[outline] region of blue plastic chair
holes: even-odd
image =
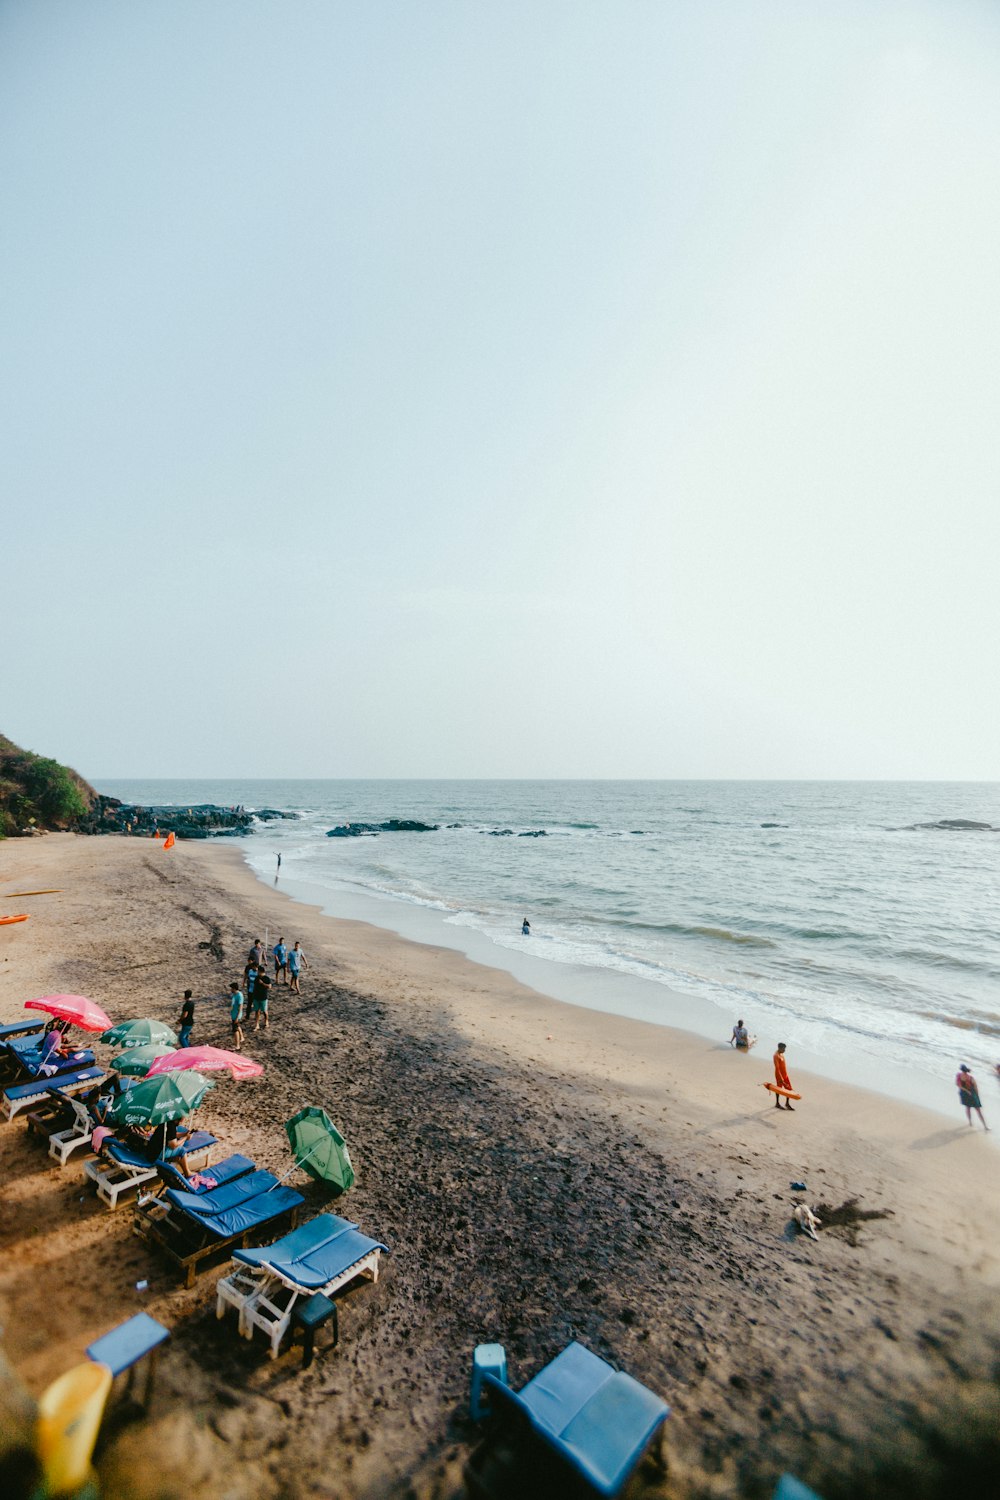
[[[528,1432],[575,1475],[591,1493],[611,1498],[619,1494],[660,1431],[669,1413],[667,1403],[633,1379],[574,1341],[517,1394],[487,1372],[483,1378],[495,1422],[515,1438]]]

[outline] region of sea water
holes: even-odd
[[[723,1038],[742,1017],[768,1056],[780,1037],[798,1063],[940,1107],[955,1108],[952,1078],[961,1060],[978,1074],[986,1109],[994,1102],[987,1080],[1000,1056],[1000,832],[923,826],[960,819],[1000,827],[1000,783],[921,783],[400,781],[99,782],[99,789],[128,801],[278,808],[296,813],[295,820],[263,823],[241,845],[254,872],[272,883],[281,853],[281,888],[341,916],[358,917],[508,969],[547,994]],[[329,838],[333,826],[403,819],[434,825],[432,831]]]

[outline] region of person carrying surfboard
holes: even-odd
[[[775,1081],[777,1088],[791,1092],[792,1088],[787,1070],[785,1059],[786,1044],[780,1041],[773,1056],[773,1060],[775,1075]],[[781,1095],[776,1093],[775,1098],[775,1107],[781,1109]],[[785,1108],[790,1111],[794,1111],[790,1100],[785,1098]]]

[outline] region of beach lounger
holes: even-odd
[[[95,1055],[91,1049],[79,1048],[65,1054],[55,1053],[46,1065],[50,1071],[43,1073],[43,1054],[40,1047],[16,1048],[12,1045],[8,1054],[9,1064],[4,1075],[12,1083],[28,1081],[36,1077],[51,1077],[95,1064]]]
[[[40,1024],[37,1018],[31,1018],[0,1026],[0,1043],[4,1044],[15,1038],[19,1038],[31,1033],[37,1033],[40,1039],[44,1029]]]
[[[64,1095],[58,1089],[50,1086],[45,1095],[25,1116],[28,1134],[43,1137],[47,1143],[52,1133],[69,1127],[75,1118],[74,1109],[81,1101],[70,1095]]]
[[[49,1087],[56,1086],[65,1094],[77,1093],[90,1088],[97,1081],[105,1076],[103,1068],[93,1066],[47,1078],[39,1078],[28,1083],[11,1086],[3,1091],[0,1113],[5,1120],[11,1120],[17,1114],[31,1107],[46,1097]]]
[[[490,1433],[465,1468],[470,1493],[483,1498],[509,1494],[617,1496],[661,1431],[670,1409],[657,1395],[574,1341],[517,1393],[487,1372],[482,1379],[491,1407]]]
[[[226,1183],[257,1171],[256,1164],[249,1158],[240,1154],[235,1154],[204,1169],[204,1175],[212,1180],[214,1187],[220,1187]],[[155,1163],[160,1181],[165,1188],[170,1188],[183,1192],[194,1192],[202,1195],[213,1189],[208,1186],[193,1187],[188,1178],[176,1165],[174,1161],[168,1161],[161,1158]]]
[[[110,1138],[102,1148],[102,1156],[84,1164],[85,1174],[93,1183],[99,1196],[112,1211],[118,1208],[120,1199],[126,1194],[158,1179],[157,1162],[132,1147]],[[204,1157],[203,1165],[207,1164],[212,1147],[217,1144],[216,1138],[205,1132],[195,1132],[180,1146],[171,1153],[172,1159],[182,1158],[186,1161],[188,1155]]]
[[[149,1196],[136,1205],[132,1229],[137,1235],[156,1245],[185,1272],[185,1285],[191,1287],[203,1260],[248,1244],[275,1228],[285,1216],[294,1216],[305,1200],[299,1192],[284,1186],[270,1173],[256,1172],[246,1176],[257,1179],[258,1192],[251,1194],[239,1185],[244,1179],[238,1178],[204,1194],[181,1193],[169,1188],[162,1198]]]
[[[62,1096],[59,1089],[53,1088],[48,1092],[57,1099],[63,1098],[65,1104],[72,1112],[72,1118],[65,1126],[49,1133],[48,1155],[63,1167],[74,1152],[82,1148],[92,1151],[91,1139],[96,1122],[83,1100]]]
[[[217,1284],[216,1315],[221,1318],[229,1305],[238,1309],[240,1335],[252,1340],[254,1327],[260,1327],[269,1341],[270,1358],[277,1358],[280,1342],[290,1326],[297,1302],[318,1292],[328,1298],[361,1275],[377,1282],[380,1253],[389,1253],[387,1246],[362,1234],[357,1225],[331,1214],[320,1215],[275,1243],[256,1250],[238,1250],[233,1255],[235,1270]]]
[[[13,1037],[23,1037],[28,1032],[35,1031],[40,1033],[41,1029],[36,1016],[32,1019],[21,1022],[7,1022],[7,1026],[0,1026],[0,1041],[9,1041]]]

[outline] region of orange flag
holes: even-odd
[[[174,832],[169,832],[162,847],[166,850],[172,848],[176,842]]]

